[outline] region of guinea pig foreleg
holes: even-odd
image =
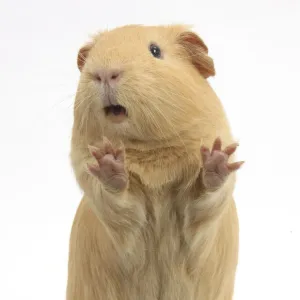
[[[239,169],[244,162],[239,162],[229,163],[228,160],[231,155],[236,151],[238,144],[232,144],[228,146],[223,150],[221,150],[222,142],[218,137],[214,143],[211,151],[206,147],[202,145],[201,152],[203,166],[197,179],[195,189],[200,191],[197,199],[193,199],[188,207],[186,219],[186,228],[189,229],[193,228],[196,229],[201,225],[202,227],[209,224],[217,218],[223,211],[226,206],[227,202],[226,200],[229,199],[233,190],[234,182],[234,177],[230,174]]]
[[[143,225],[145,218],[145,212],[140,202],[134,201],[134,197],[129,192],[129,180],[125,165],[125,151],[123,147],[115,149],[105,137],[99,147],[89,146],[90,153],[89,157],[85,156],[77,169],[76,176],[79,183],[90,203],[93,210],[113,241],[115,245],[123,246],[130,240],[129,235],[134,235],[138,233],[138,229]]]

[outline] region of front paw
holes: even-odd
[[[211,152],[207,147],[203,146],[201,148],[201,152],[203,163],[203,169],[202,178],[204,186],[207,190],[215,190],[221,187],[224,182],[227,178],[230,173],[235,171],[239,169],[244,162],[237,162],[229,164],[227,159],[236,151],[238,144],[234,144],[230,145],[223,150],[221,150],[222,144],[220,138],[217,138],[214,143]]]
[[[125,168],[125,151],[123,147],[116,149],[114,149],[112,145],[108,139],[104,138],[101,146],[99,147],[89,146],[90,152],[97,162],[95,165],[87,165],[88,169],[91,174],[99,179],[105,186],[114,191],[121,192],[125,190],[127,186],[128,182],[128,175]]]

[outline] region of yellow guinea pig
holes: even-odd
[[[88,43],[79,50],[77,63],[81,74],[74,109],[74,122],[72,135],[71,160],[76,179],[84,194],[75,217],[71,233],[68,271],[67,300],[232,300],[238,258],[238,220],[233,195],[236,171],[243,163],[234,161],[234,153],[238,145],[233,140],[230,128],[221,103],[207,81],[207,77],[215,75],[213,60],[208,56],[208,49],[200,37],[184,25],[156,26],[129,25],[99,33]]]

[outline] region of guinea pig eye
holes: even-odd
[[[150,44],[149,49],[152,55],[156,58],[160,58],[162,57],[161,53],[161,49],[156,45],[154,44]]]

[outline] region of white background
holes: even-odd
[[[241,252],[236,284],[235,300],[300,300],[300,231],[299,204],[300,166],[299,162],[300,138],[299,104],[300,54],[300,5],[294,0],[251,0],[246,1],[220,0],[203,1],[199,0],[170,1],[162,0],[143,1],[123,0],[106,1],[100,0],[65,1],[59,0],[44,1],[38,0],[16,1],[0,0],[0,139],[1,143],[0,192],[0,300],[52,300],[65,299],[69,235],[72,222],[81,194],[75,182],[68,158],[72,120],[72,107],[79,73],[76,66],[77,51],[90,35],[101,29],[130,23],[161,24],[182,22],[195,25],[195,29],[205,41],[215,61],[217,76],[210,81],[223,102],[231,122],[234,134],[240,142],[238,157],[247,161],[240,171],[235,194],[240,216],[241,230]]]

